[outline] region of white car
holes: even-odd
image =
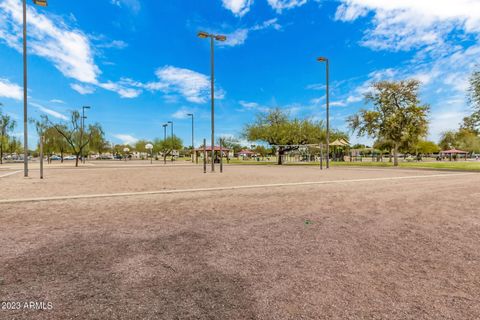
[[[70,156],[68,156],[63,159],[65,160],[76,160],[76,156],[72,155]]]

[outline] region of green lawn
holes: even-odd
[[[400,162],[400,167],[405,168],[416,168],[439,169],[467,171],[480,171],[480,161],[444,161],[442,162]],[[340,167],[345,166],[353,167],[357,166],[366,167],[393,167],[393,163],[388,162],[388,160],[384,162],[331,162],[331,165]],[[231,159],[230,164],[259,165],[272,165],[277,163],[274,161],[262,161],[258,162],[253,160],[243,160]],[[293,165],[315,165],[319,166],[319,162],[302,163],[287,163],[286,165],[292,166]]]

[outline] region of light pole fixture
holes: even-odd
[[[83,106],[82,108],[81,125],[80,142],[80,146],[82,149],[82,163],[85,163],[85,159],[83,149],[83,139],[85,120],[87,118],[85,115],[85,109],[91,109],[91,107],[89,106]]]
[[[173,163],[174,159],[174,153],[173,155],[174,147],[174,126],[173,121],[169,121],[166,123],[171,124],[171,135],[172,151],[171,160]]]
[[[194,115],[193,113],[190,113],[186,115],[191,117],[192,125],[192,163],[194,163],[194,156],[195,152],[194,141]]]
[[[28,107],[28,100],[27,89],[28,85],[27,54],[27,9],[26,0],[23,0],[23,78],[24,112],[24,172],[24,176],[28,178]],[[33,4],[45,7],[48,5],[47,0],[33,0]]]
[[[166,132],[168,125],[168,123],[164,124],[163,123],[164,133],[164,146],[166,146]],[[166,155],[164,154],[163,156],[164,160],[164,164],[166,164]]]
[[[211,171],[214,172],[215,170],[215,166],[214,162],[215,156],[215,147],[214,149],[215,142],[214,129],[215,125],[214,116],[214,74],[215,70],[214,65],[214,42],[215,40],[224,42],[228,38],[224,35],[220,35],[210,34],[206,32],[200,31],[202,32],[198,32],[198,37],[204,39],[210,38],[211,52],[211,149],[212,147],[211,154],[212,161],[211,166]]]
[[[329,104],[329,59],[325,57],[320,57],[316,59],[319,62],[325,62],[326,64],[326,132],[326,168],[328,169],[330,166],[329,156],[330,152],[330,141],[329,143],[330,137],[330,125]]]

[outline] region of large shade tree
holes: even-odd
[[[255,122],[246,126],[244,130],[244,135],[247,140],[252,141],[260,141],[265,142],[273,146],[277,146],[278,156],[278,164],[281,166],[284,153],[298,149],[299,145],[316,144],[324,143],[326,140],[326,130],[322,121],[314,121],[307,119],[290,118],[288,113],[278,108],[266,112],[258,114]],[[346,135],[336,131],[332,131],[331,138],[340,137],[346,137]]]
[[[365,95],[365,102],[373,105],[372,109],[362,109],[356,114],[348,118],[349,127],[360,136],[368,135],[373,138],[389,141],[393,144],[394,165],[398,167],[398,151],[401,146],[408,147],[416,144],[420,138],[426,136],[428,129],[428,119],[429,105],[422,105],[418,97],[418,93],[420,86],[420,82],[416,80],[404,80],[402,81],[381,81],[372,85],[372,90]]]
[[[16,122],[12,117],[7,114],[4,114],[0,108],[0,165],[1,164],[3,163],[3,156],[9,147],[10,140],[12,139],[10,135],[16,126]],[[0,107],[3,105],[0,102]]]
[[[59,134],[64,138],[67,143],[69,147],[71,152],[75,155],[76,159],[76,166],[78,167],[80,157],[92,139],[92,136],[96,133],[91,130],[97,126],[90,126],[82,130],[81,119],[81,114],[77,111],[71,111],[70,115],[70,119],[64,123],[53,123],[47,117],[46,119],[50,126],[56,129]],[[100,126],[99,131],[103,133]]]
[[[470,116],[463,118],[462,128],[473,132],[478,135],[480,134],[480,69],[479,71],[475,71],[472,75],[470,79],[469,94],[469,100],[472,106],[473,112]]]
[[[168,137],[167,139],[155,139],[153,144],[154,148],[153,151],[156,153],[160,153],[163,157],[165,163],[168,156],[172,156],[172,161],[173,159],[173,151],[175,150],[179,150],[183,149],[183,142],[179,137],[175,136],[172,137]]]

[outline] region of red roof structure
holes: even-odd
[[[454,149],[450,149],[452,150],[447,150],[439,152],[442,154],[467,154],[470,152]]]
[[[231,151],[229,150],[231,149],[223,147],[221,149],[220,146],[214,146],[214,151],[221,151],[226,152]],[[205,150],[208,152],[210,152],[212,151],[212,147],[210,146],[206,146]],[[203,152],[204,150],[204,148],[202,147],[198,148],[194,150],[197,151]]]

